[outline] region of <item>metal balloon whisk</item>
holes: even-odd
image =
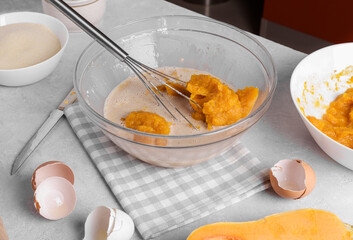
[[[127,64],[129,67],[141,81],[156,101],[158,105],[162,105],[173,118],[177,120],[177,118],[168,107],[174,108],[194,129],[197,129],[187,117],[164,95],[150,79],[154,79],[163,85],[171,89],[197,106],[200,107],[197,103],[181,92],[166,82],[176,83],[180,85],[186,87],[186,82],[156,70],[140,62],[133,58],[113,41],[68,5],[63,0],[47,0],[52,4],[84,31],[94,39],[101,45],[121,61]]]

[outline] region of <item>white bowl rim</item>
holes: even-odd
[[[161,15],[157,16],[144,18],[137,20],[131,21],[114,27],[114,28],[107,32],[107,34],[120,28],[146,21],[155,19],[168,18],[187,18],[205,21],[222,25],[238,32],[251,40],[259,46],[265,53],[270,61],[270,63],[273,73],[273,83],[272,88],[269,89],[269,92],[262,104],[256,109],[244,118],[230,125],[224,126],[219,129],[201,133],[185,135],[163,135],[144,132],[139,131],[132,129],[127,128],[113,122],[105,118],[98,113],[93,109],[84,101],[82,96],[77,87],[76,76],[77,71],[80,60],[83,56],[96,41],[92,41],[82,52],[76,64],[74,79],[74,86],[77,91],[77,95],[79,100],[79,103],[84,105],[93,115],[102,121],[107,123],[122,130],[126,131],[131,132],[137,135],[147,136],[157,138],[175,139],[186,138],[192,138],[213,135],[219,133],[224,132],[236,126],[246,122],[262,110],[271,100],[274,94],[277,84],[277,80],[278,78],[276,69],[271,55],[267,49],[255,38],[248,33],[236,27],[229,24],[218,21],[217,20],[202,16],[184,15]],[[264,68],[268,78],[268,71]],[[244,132],[245,128],[238,133]],[[224,38],[231,41],[229,38],[223,37]],[[263,66],[262,62],[260,61],[261,65]],[[252,125],[256,123],[255,121]]]
[[[349,151],[353,151],[353,149],[350,148],[334,140],[325,134],[312,124],[302,112],[298,106],[296,100],[294,98],[292,89],[294,88],[294,81],[293,79],[302,66],[314,56],[321,53],[325,51],[332,50],[330,49],[346,45],[352,45],[353,48],[353,43],[349,42],[351,43],[344,43],[331,45],[317,50],[308,55],[301,60],[298,65],[294,69],[290,79],[290,91],[292,100],[294,104],[302,119],[316,130],[320,136],[324,137],[332,143],[337,145]]]
[[[64,51],[68,43],[69,39],[69,34],[68,30],[65,25],[61,21],[56,18],[46,14],[42,13],[25,11],[23,12],[13,12],[2,14],[0,14],[0,20],[1,22],[1,18],[5,17],[8,15],[20,15],[24,20],[27,16],[31,15],[33,16],[40,15],[41,17],[45,17],[52,20],[56,22],[61,26],[65,33],[65,40],[64,44],[58,52],[49,58],[41,62],[27,67],[12,69],[0,69],[0,72],[7,73],[13,72],[26,71],[31,70],[31,68],[34,68],[44,64],[51,59],[60,54]],[[21,20],[17,23],[25,23],[27,22]],[[2,26],[6,26],[7,24],[5,25],[1,25],[0,27]]]

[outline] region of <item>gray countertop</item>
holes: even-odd
[[[10,177],[10,171],[13,160],[31,136],[71,89],[74,67],[78,57],[86,45],[92,40],[83,33],[73,33],[60,64],[50,76],[39,82],[25,87],[8,87],[0,86],[0,213],[11,240],[28,239],[82,239],[84,234],[84,222],[89,212],[99,205],[120,208],[113,195],[87,155],[65,118],[60,121],[32,155],[19,174]],[[280,198],[270,188],[241,202],[191,224],[165,234],[157,239],[183,240],[194,229],[205,224],[218,221],[247,221],[259,219],[274,213],[303,208],[317,208],[335,212],[344,222],[353,223],[353,172],[343,167],[328,157],[316,144],[302,122],[291,100],[289,89],[290,76],[294,68],[305,55],[299,52],[262,38],[258,37],[272,55],[278,72],[278,85],[270,108],[263,118],[242,137],[242,142],[262,161],[269,167],[283,158],[296,158],[304,160],[312,166],[317,176],[317,186],[308,197],[298,200],[288,200]],[[77,192],[77,206],[71,215],[58,221],[49,221],[39,216],[33,205],[33,192],[31,188],[31,176],[35,168],[44,162],[53,160],[63,161],[71,167],[75,174],[75,188]],[[101,27],[107,29],[131,20],[157,15],[180,14],[194,15],[194,13],[161,0],[108,0],[108,6]],[[31,11],[42,12],[41,0],[0,0],[0,13],[19,11]],[[135,232],[134,239],[140,239],[139,233]]]

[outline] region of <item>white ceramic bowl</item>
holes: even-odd
[[[335,141],[317,129],[306,117],[310,115],[320,119],[326,110],[327,106],[339,95],[346,91],[348,88],[353,87],[353,83],[349,83],[349,81],[338,81],[331,77],[334,72],[338,73],[350,65],[353,65],[353,43],[344,43],[330,46],[319,50],[309,55],[300,62],[293,72],[291,77],[290,88],[292,99],[305,125],[316,142],[326,154],[336,161],[349,169],[353,170],[353,149],[347,147]]]
[[[67,29],[64,24],[57,19],[53,17],[41,13],[31,12],[15,12],[11,13],[0,15],[0,26],[17,23],[35,23],[44,25],[50,28],[53,32],[59,39],[61,44],[61,50],[50,58],[42,62],[28,67],[8,70],[0,70],[0,85],[11,86],[21,86],[31,84],[41,80],[50,74],[55,68],[59,62],[67,44],[69,38],[69,34]]]
[[[65,0],[65,2],[86,19],[94,25],[98,25],[100,22],[105,12],[106,4],[106,0]],[[81,32],[82,30],[74,23],[53,6],[53,5],[46,0],[42,0],[43,11],[47,14],[59,19],[64,23],[70,32]]]

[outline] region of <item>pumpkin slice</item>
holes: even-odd
[[[302,209],[293,211],[285,212],[269,216],[257,221],[247,222],[223,222],[206,225],[194,230],[186,240],[310,240],[351,240],[353,235],[351,230],[351,226],[345,224],[334,214],[326,211],[313,209]]]

